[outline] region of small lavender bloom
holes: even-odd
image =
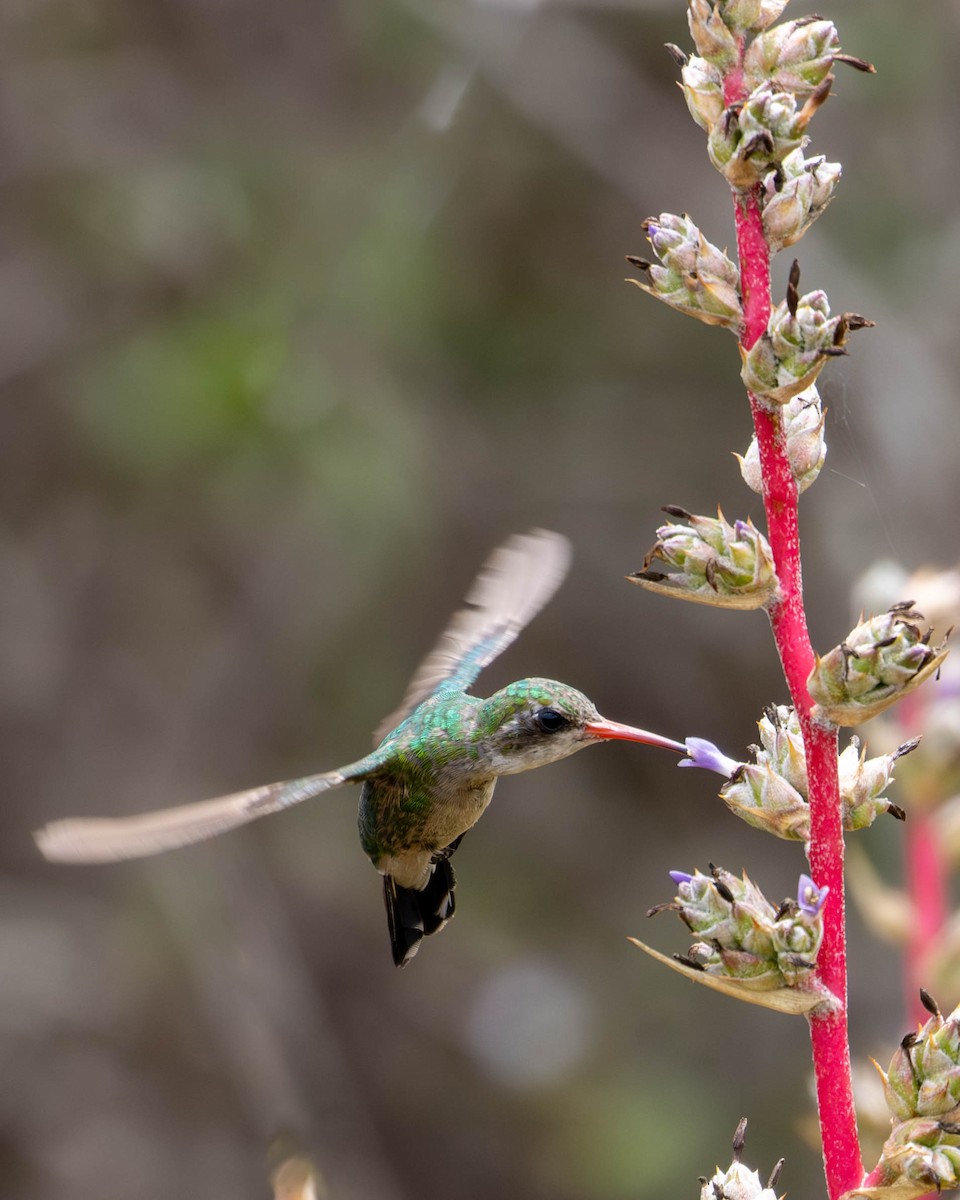
[[[677,870],[673,870],[669,872],[669,876],[677,886],[679,886],[685,883],[690,883],[694,878],[692,874]]]
[[[818,888],[809,876],[802,874],[799,879],[797,898],[799,906],[802,912],[811,917],[815,917],[819,915],[824,905],[829,892],[829,887]]]
[[[685,740],[686,749],[689,757],[682,759],[678,765],[698,767],[714,771],[729,779],[743,764],[725,755],[712,743],[708,740],[696,737],[690,737]]]

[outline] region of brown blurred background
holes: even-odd
[[[729,452],[746,448],[750,431],[732,338],[681,318],[623,284],[625,252],[644,253],[643,216],[686,209],[719,244],[733,241],[728,196],[682,103],[664,41],[688,42],[681,0],[271,0],[0,0],[0,747],[5,775],[0,873],[0,1195],[84,1200],[266,1197],[270,1143],[287,1133],[315,1159],[335,1200],[690,1197],[727,1150],[738,1117],[752,1117],[747,1158],[765,1172],[782,1153],[792,1196],[822,1194],[819,1159],[797,1129],[809,1107],[805,1026],[701,992],[642,958],[625,934],[684,949],[680,923],[642,914],[670,894],[667,868],[746,867],[774,900],[794,890],[802,854],[735,823],[715,798],[717,781],[643,747],[615,746],[501,783],[493,807],[458,853],[459,915],[402,974],[391,965],[378,881],[355,840],[355,793],[343,792],[177,856],[108,868],[55,868],[38,861],[29,831],[58,815],[128,813],[336,766],[361,754],[493,543],[534,524],[562,530],[576,543],[574,572],[554,602],[480,682],[484,693],[523,673],[560,677],[588,691],[606,715],[678,736],[697,732],[740,754],[765,703],[785,696],[764,617],[671,605],[629,586],[666,502],[761,519]],[[802,510],[812,635],[825,648],[849,628],[848,586],[877,557],[952,563],[958,556],[957,124],[960,4],[830,1],[846,50],[878,63],[875,80],[843,71],[812,146],[846,168],[838,199],[802,245],[803,284],[879,321],[824,378],[830,457]],[[903,1032],[895,962],[853,925],[854,1053],[884,1053]],[[865,836],[893,863],[899,834],[891,822]]]

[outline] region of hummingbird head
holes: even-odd
[[[514,682],[480,703],[477,713],[476,737],[483,758],[497,775],[516,773],[560,759],[598,741],[615,739],[628,740],[663,746],[686,754],[684,745],[645,731],[603,719],[590,699],[577,689],[553,680],[532,678]]]

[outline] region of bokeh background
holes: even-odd
[[[481,681],[485,693],[524,673],[560,677],[585,689],[607,715],[676,736],[698,732],[739,754],[764,704],[785,698],[764,617],[670,604],[624,583],[653,539],[661,503],[762,518],[731,457],[750,437],[730,336],[685,320],[624,284],[624,253],[645,253],[640,221],[652,212],[688,210],[717,243],[733,241],[728,196],[683,105],[663,42],[688,43],[681,0],[0,0],[0,750],[4,773],[0,882],[0,1194],[102,1200],[266,1197],[270,1147],[281,1134],[312,1155],[335,1200],[406,1200],[415,1196],[596,1200],[694,1194],[745,1113],[752,1118],[747,1158],[765,1172],[782,1153],[791,1195],[821,1195],[819,1156],[802,1138],[809,1102],[805,1026],[701,991],[644,959],[624,938],[641,934],[669,951],[686,947],[680,924],[643,913],[670,894],[667,868],[744,865],[773,898],[793,891],[802,855],[734,822],[715,797],[716,781],[644,748],[615,745],[500,784],[494,805],[457,854],[459,914],[402,974],[391,966],[378,880],[356,844],[355,794],[347,791],[166,859],[101,868],[55,868],[38,861],[30,830],[64,814],[123,814],[324,769],[359,756],[491,547],[508,533],[543,524],[574,540],[575,568],[557,598]],[[822,478],[802,502],[806,578],[814,643],[828,648],[850,627],[849,585],[878,556],[914,566],[958,558],[958,75],[960,4],[830,1],[847,50],[877,63],[875,79],[845,71],[814,126],[815,150],[845,164],[838,200],[800,247],[804,284],[878,321],[824,377],[830,452]],[[884,1055],[904,1031],[896,962],[853,922],[854,1053]],[[895,870],[897,828],[866,834]]]

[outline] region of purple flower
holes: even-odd
[[[818,888],[810,877],[804,874],[799,879],[797,898],[798,904],[802,912],[811,917],[819,916],[829,892],[829,887]]]
[[[689,883],[695,878],[691,874],[678,870],[674,870],[669,872],[670,877],[677,886],[679,886],[685,883]]]
[[[685,740],[688,757],[681,760],[679,765],[698,767],[714,771],[729,779],[741,767],[741,763],[726,756],[712,743],[704,738],[690,737]]]

